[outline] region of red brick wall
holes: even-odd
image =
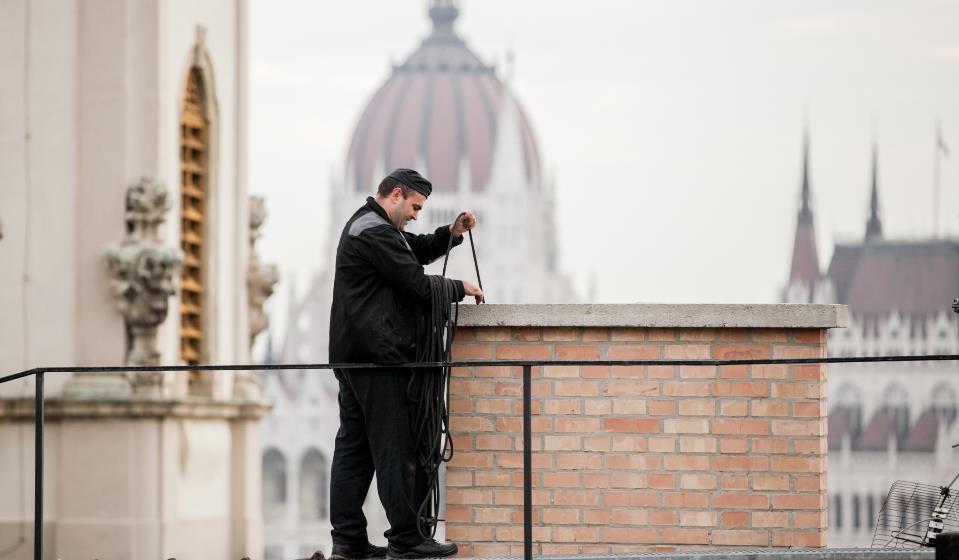
[[[826,546],[826,385],[824,365],[711,367],[549,367],[533,369],[533,448],[534,554],[600,553],[728,546]],[[507,367],[480,367],[455,369],[450,393],[455,452],[446,475],[447,539],[460,544],[460,556],[522,555],[522,369]],[[483,328],[459,328],[453,359],[659,359],[824,357],[825,329]]]

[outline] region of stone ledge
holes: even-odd
[[[169,418],[247,420],[258,420],[267,415],[273,406],[258,402],[222,402],[203,400],[161,400],[73,399],[50,398],[45,401],[44,406],[45,419],[50,422],[64,419],[160,419]],[[0,400],[0,423],[12,421],[34,421],[34,399],[20,399]]]
[[[534,305],[490,304],[478,305],[460,304],[458,326],[469,327],[597,327],[702,328],[829,328],[846,327],[848,323],[848,308],[844,305],[797,304],[540,304]]]

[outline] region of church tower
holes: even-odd
[[[819,265],[811,200],[811,191],[809,167],[809,136],[808,129],[804,132],[801,189],[801,206],[798,214],[788,283],[783,293],[783,301],[793,303],[809,303],[814,300],[815,292],[821,276]]]

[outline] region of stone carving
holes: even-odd
[[[266,301],[272,294],[279,277],[277,266],[260,264],[255,245],[261,234],[261,228],[267,217],[263,197],[252,196],[249,200],[249,218],[250,222],[249,241],[249,265],[247,276],[249,311],[249,324],[250,332],[249,343],[251,347],[258,335],[268,327],[269,320],[263,308]],[[240,400],[258,400],[260,396],[260,387],[258,374],[254,372],[237,372],[235,378],[234,397]]]
[[[174,279],[183,263],[178,251],[161,243],[158,230],[169,207],[166,187],[146,177],[128,190],[126,205],[127,236],[120,245],[108,248],[107,259],[111,277],[111,286],[118,310],[124,318],[132,340],[126,358],[126,365],[142,366],[159,364],[159,354],[156,349],[156,332],[158,325],[164,321],[168,312],[168,300],[175,292]]]
[[[265,265],[260,263],[254,246],[261,235],[261,228],[266,218],[266,213],[263,197],[250,197],[250,261],[247,280],[249,294],[250,316],[250,345],[252,345],[257,335],[264,331],[268,326],[269,320],[263,309],[265,302],[272,294],[279,277],[276,265]]]
[[[159,365],[159,353],[156,349],[157,328],[167,317],[169,297],[175,293],[174,279],[183,263],[178,251],[161,243],[158,230],[170,208],[166,187],[150,178],[143,178],[127,189],[125,218],[127,233],[121,243],[109,246],[105,254],[110,276],[110,287],[118,310],[125,322],[127,342],[125,365],[138,366]],[[64,390],[66,396],[81,397],[125,397],[132,393],[145,396],[164,396],[163,374],[159,372],[138,372],[129,374],[126,378],[114,375],[79,374],[71,378]]]
[[[129,343],[125,360],[126,365],[146,366],[159,364],[159,353],[156,349],[156,329],[167,317],[169,297],[175,293],[174,279],[179,273],[182,261],[178,251],[161,243],[158,230],[170,208],[166,187],[150,178],[144,178],[127,190],[126,209],[127,235],[121,243],[108,248],[107,260],[111,278],[110,284],[118,310],[123,317],[128,331]],[[158,396],[162,394],[162,374],[158,372],[132,373],[130,379],[134,393]]]

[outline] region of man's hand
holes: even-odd
[[[466,281],[462,281],[464,288],[465,294],[468,296],[474,296],[477,304],[485,302],[485,297],[482,290],[477,286],[471,283]]]
[[[463,235],[466,231],[473,229],[476,225],[477,221],[475,215],[469,211],[464,211],[459,215],[454,223],[450,226],[451,232],[454,238],[458,238]]]

